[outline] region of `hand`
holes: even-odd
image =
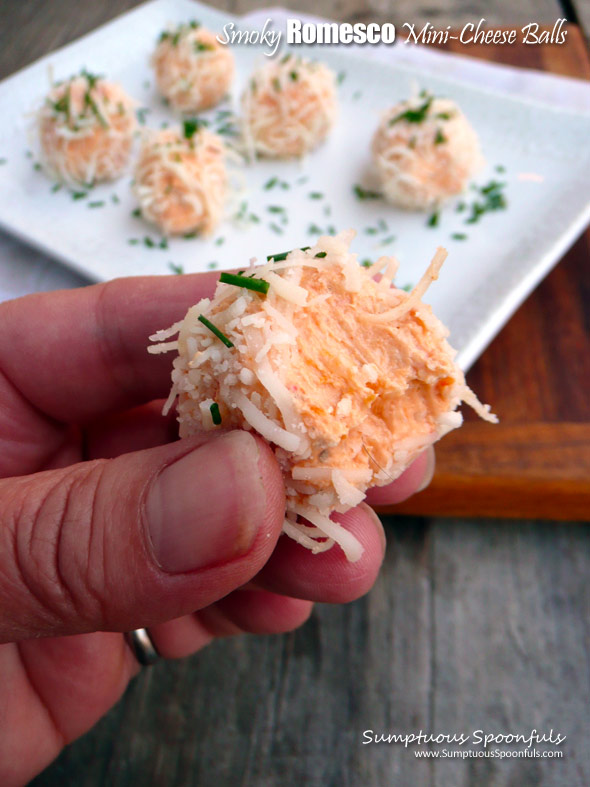
[[[307,620],[314,601],[347,602],[365,593],[373,585],[383,557],[386,539],[378,519],[365,504],[339,517],[364,545],[363,558],[350,565],[338,547],[316,557],[280,534],[284,510],[283,482],[274,456],[263,440],[241,431],[177,441],[175,420],[159,414],[170,384],[170,358],[149,356],[146,351],[147,335],[178,320],[189,306],[212,291],[217,276],[210,274],[179,277],[133,278],[75,290],[30,296],[0,305],[0,644],[0,783],[6,787],[27,781],[57,755],[63,746],[89,729],[118,699],[138,667],[120,632],[148,626],[162,656],[185,657],[219,636],[244,632],[269,633],[291,630]],[[372,492],[382,502],[397,502],[431,479],[434,454],[423,455],[395,484]]]

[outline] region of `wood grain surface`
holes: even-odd
[[[318,605],[308,624],[293,634],[271,637],[243,637],[220,641],[185,662],[162,662],[140,674],[119,704],[32,783],[37,787],[151,786],[158,787],[388,787],[392,785],[426,787],[582,787],[590,784],[590,591],[590,535],[587,528],[537,521],[511,521],[398,516],[385,518],[389,546],[380,578],[369,596],[347,606]],[[558,371],[571,383],[545,390],[546,374],[537,380],[536,371],[552,369],[566,343],[579,348],[580,310],[588,301],[588,237],[584,236],[489,348],[471,374],[471,383],[499,405],[504,425],[486,433],[471,431],[469,447],[448,436],[448,472],[452,472],[464,451],[480,446],[473,460],[474,473],[504,475],[496,454],[510,449],[524,461],[523,473],[536,474],[537,465],[559,471],[557,454],[523,457],[520,429],[533,422],[536,446],[556,445],[553,427],[568,438],[569,463],[580,447],[577,427],[587,419],[588,355],[573,353],[572,369]],[[135,2],[76,3],[72,0],[0,0],[0,73],[5,75],[106,20]],[[534,728],[566,735],[563,760],[512,759],[420,760],[400,745],[362,745],[362,731],[395,732],[527,732]],[[534,347],[525,385],[527,395],[512,412],[503,412],[511,389],[524,383],[502,374],[506,351],[519,362],[523,342]],[[412,13],[426,20],[435,12],[456,14],[458,24],[479,16],[483,4],[435,1],[413,4]],[[485,3],[486,16],[505,24],[514,23],[515,3]],[[387,12],[384,3],[359,0],[344,7],[368,20]],[[314,0],[308,9],[329,17],[342,18],[343,4]],[[559,5],[540,3],[534,7],[538,20],[550,22],[563,13]],[[534,341],[511,326],[530,326],[530,320],[543,329]],[[562,296],[570,290],[578,312]],[[473,422],[474,431],[487,428]]]

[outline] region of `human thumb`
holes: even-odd
[[[29,476],[0,480],[0,643],[29,637],[65,635],[98,630],[124,631],[146,626],[195,611],[223,597],[252,578],[266,562],[280,534],[284,511],[284,489],[280,470],[267,444],[246,431],[233,431],[211,438],[197,437],[111,459],[86,462]]]

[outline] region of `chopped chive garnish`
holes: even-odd
[[[381,240],[381,245],[388,245],[394,242],[396,238],[396,236],[395,235],[391,235]]]
[[[372,190],[366,189],[358,184],[355,184],[353,188],[354,193],[358,199],[362,200],[367,199],[378,199],[382,197],[381,193]]]
[[[217,268],[218,266],[218,265],[217,261],[212,261],[208,263],[207,267],[209,270],[213,270]]]
[[[401,289],[407,292],[411,292],[411,291],[413,288],[414,287],[410,284],[405,284]]]
[[[323,251],[318,253],[315,255],[315,258],[324,258],[327,256],[327,252]]]
[[[267,293],[270,286],[268,282],[262,279],[249,278],[224,272],[221,272],[219,280],[220,282],[241,287],[265,294]]]
[[[215,241],[215,245],[218,246],[222,246],[225,241],[225,237],[221,236],[222,237],[218,237]]]
[[[337,76],[337,82],[338,84],[342,84],[345,79],[347,75],[346,71],[340,71]]]
[[[197,131],[201,128],[203,124],[201,120],[195,119],[191,119],[183,121],[183,135],[185,139],[191,139]]]
[[[377,223],[378,227],[381,231],[386,231],[388,230],[388,226],[386,221],[382,218],[380,218]]]
[[[0,166],[3,165],[5,165],[7,163],[7,159],[5,158],[0,158]]]
[[[217,426],[221,424],[222,420],[219,408],[219,405],[215,402],[213,402],[210,407],[210,411],[213,423],[213,424]]]
[[[166,237],[162,237],[158,245],[160,249],[167,249],[168,247],[168,240]]]
[[[143,107],[136,110],[136,114],[138,121],[140,125],[146,125],[146,115],[151,111],[148,107]]]
[[[420,123],[425,120],[433,100],[433,96],[428,96],[422,105],[416,108],[411,108],[402,112],[390,119],[389,124],[390,126],[402,120],[412,123]],[[420,96],[424,98],[427,94],[425,93]]]
[[[447,141],[446,137],[444,135],[441,130],[442,129],[437,129],[434,140],[434,144],[441,144]]]
[[[323,199],[324,195],[323,193],[319,192],[312,192],[309,194],[309,198],[315,200],[319,200]]]
[[[365,259],[361,261],[361,266],[367,268],[371,266],[372,265],[372,261],[369,259]]]
[[[74,200],[78,200],[83,199],[87,196],[87,192],[79,191],[74,191],[70,194],[72,194],[72,199]]]
[[[272,261],[277,262],[286,260],[287,256],[293,250],[288,250],[290,251],[283,252],[276,254],[266,256],[267,261]],[[306,251],[310,249],[310,246],[300,248],[301,251]]]
[[[261,221],[260,220],[259,216],[253,213],[250,213],[248,217],[248,220],[253,223],[258,223]]]
[[[273,222],[269,226],[271,230],[277,234],[283,234],[283,230],[280,226]]]
[[[120,199],[117,194],[112,194],[111,197],[111,202],[114,204],[118,204],[120,203]]]
[[[51,191],[52,193],[56,193],[58,191],[62,188],[62,184],[60,183],[56,183],[52,186]]]
[[[140,208],[137,208],[133,210],[131,215],[134,217],[139,218],[141,217],[141,212]]]
[[[307,229],[308,234],[314,234],[321,235],[322,231],[320,227],[314,223],[313,223],[309,225],[308,230]]]
[[[275,213],[282,213],[286,210],[283,206],[271,205],[267,207],[268,212]]]
[[[144,245],[148,248],[154,248],[156,245],[154,241],[148,236],[144,236],[143,241]]]
[[[440,211],[436,211],[431,214],[427,221],[427,226],[431,227],[435,227],[438,226],[440,217]]]
[[[495,171],[498,173],[502,173],[506,172],[506,168],[502,165],[498,165],[495,167]]]
[[[299,75],[297,71],[291,71],[290,73],[290,77],[292,81],[297,81],[299,77]]]
[[[464,233],[453,233],[451,236],[452,239],[460,241],[465,240],[466,240],[468,236]]]
[[[366,235],[367,234],[370,235],[374,235],[378,233],[378,229],[374,227],[366,227],[364,231]]]
[[[462,201],[458,203],[455,210],[457,211],[455,212],[461,212],[465,210],[466,208],[467,207],[465,202]]]
[[[88,208],[97,208],[104,207],[105,203],[104,201],[100,200],[101,201],[97,201],[89,202],[87,205]]]
[[[234,346],[230,339],[227,337],[215,326],[205,317],[201,314],[197,319],[210,330],[215,336],[221,340],[226,347],[230,348],[234,347]]]
[[[39,162],[35,162],[33,166],[34,170],[37,171],[41,171],[42,168],[40,163]]]
[[[447,120],[451,119],[454,116],[449,112],[438,112],[435,117],[438,119]]]
[[[33,158],[33,154],[32,151],[28,150],[25,153],[25,157],[29,159]]]
[[[209,43],[200,41],[196,41],[193,46],[196,52],[211,51],[215,48],[213,45]]]
[[[278,178],[276,177],[272,177],[263,186],[264,190],[269,190],[273,188],[278,182]]]
[[[281,85],[280,81],[278,77],[276,77],[272,79],[272,84],[275,90],[275,91],[280,92],[281,90]]]
[[[359,99],[362,95],[362,91],[358,90],[352,94],[352,100],[355,101]]]
[[[181,264],[177,264],[173,262],[168,262],[168,266],[172,273],[179,275],[184,274],[184,269],[182,265]]]
[[[131,245],[138,245],[140,242],[140,240],[136,238],[132,238],[128,239],[128,244]]]
[[[197,237],[198,235],[199,234],[195,231],[191,232],[188,232],[183,234],[183,239],[192,239]]]

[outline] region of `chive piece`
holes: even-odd
[[[100,200],[101,201],[97,201],[89,202],[87,205],[88,208],[97,208],[104,207],[105,203],[104,201]]]
[[[440,211],[436,211],[431,214],[431,215],[427,221],[427,226],[431,227],[435,227],[438,226],[440,217]]]
[[[368,268],[372,265],[372,261],[369,259],[364,259],[363,261],[362,259],[361,266],[367,268]]]
[[[454,116],[449,112],[438,112],[435,117],[438,119],[447,120],[451,119]]]
[[[191,232],[188,232],[183,234],[183,239],[192,239],[197,237],[198,233],[195,231]]]
[[[352,100],[355,101],[362,97],[362,91],[358,90],[352,94]]]
[[[275,262],[283,261],[286,260],[287,256],[292,250],[288,251],[271,255],[266,256],[267,261],[273,260]],[[301,251],[306,251],[310,249],[310,246],[300,248]]]
[[[414,109],[412,108],[406,110],[400,113],[389,120],[389,125],[392,125],[402,120],[412,123],[422,123],[426,118],[433,100],[433,96],[428,96],[422,105]],[[428,95],[424,92],[419,95],[424,98]]]
[[[139,239],[135,238],[132,238],[128,239],[128,244],[131,245],[137,245],[140,243]]]
[[[457,211],[455,212],[463,212],[466,208],[467,207],[465,202],[462,201],[458,203],[455,210]]]
[[[308,198],[315,200],[319,200],[323,199],[324,195],[323,193],[319,192],[311,192],[308,196],[310,197]]]
[[[162,237],[158,245],[159,249],[167,249],[168,247],[168,240],[166,237]]]
[[[283,206],[273,205],[269,205],[271,206],[267,206],[267,211],[271,213],[282,213],[286,210]]]
[[[460,241],[465,240],[466,240],[468,236],[464,233],[453,233],[451,236],[452,239]]]
[[[313,223],[309,225],[308,230],[307,229],[308,234],[313,234],[322,235],[322,230],[317,224]]]
[[[498,173],[504,173],[506,172],[506,168],[502,165],[498,165],[495,167],[495,171]]]
[[[442,133],[441,129],[437,129],[434,140],[434,144],[436,145],[441,144],[447,141],[447,140],[443,133]]]
[[[212,44],[200,41],[195,41],[193,47],[195,52],[199,52],[210,51],[214,50],[214,46]]]
[[[33,165],[33,169],[36,171],[41,171],[42,168],[40,163],[39,162],[35,162]]]
[[[134,217],[139,218],[141,218],[141,212],[140,208],[137,208],[133,210],[131,215]]]
[[[299,77],[299,75],[297,71],[291,71],[290,73],[290,77],[292,81],[297,81]]]
[[[74,191],[70,194],[72,194],[72,199],[74,200],[78,200],[83,199],[87,196],[87,192],[79,191]]]
[[[222,246],[225,241],[225,237],[221,236],[222,237],[218,237],[215,241],[215,245],[218,246]]]
[[[275,91],[280,92],[281,90],[281,85],[280,81],[278,77],[276,77],[272,79],[272,84],[275,90]]]
[[[354,193],[358,199],[362,200],[367,199],[378,199],[382,197],[381,193],[367,189],[366,189],[358,184],[355,184],[353,188]]]
[[[177,264],[173,262],[168,262],[168,266],[172,273],[179,275],[184,274],[184,269],[182,265],[181,264]]]
[[[51,191],[52,193],[56,193],[58,191],[62,188],[62,184],[60,183],[56,183],[52,186]]]
[[[120,199],[117,194],[112,194],[111,197],[111,202],[114,204],[120,204]]]
[[[347,75],[346,71],[340,71],[337,76],[337,82],[339,85],[342,84],[345,79]]]
[[[154,248],[156,244],[155,243],[149,236],[144,236],[143,241],[144,245],[148,248]]]
[[[218,265],[217,261],[212,261],[208,263],[207,267],[209,270],[213,270],[217,268],[218,266]]]
[[[283,234],[283,230],[280,226],[273,222],[274,223],[269,224],[269,228],[274,232],[277,234]]]
[[[380,218],[377,223],[379,229],[384,232],[388,230],[388,226],[386,222],[383,218]]]
[[[323,251],[318,253],[315,255],[315,258],[324,258],[327,256],[327,252]]]
[[[407,292],[411,292],[411,291],[413,288],[414,287],[410,284],[405,284],[401,289]]]
[[[0,166],[3,165],[5,165],[7,163],[7,159],[5,158],[0,158]]]
[[[396,236],[394,235],[390,235],[382,240],[381,243],[382,246],[388,245],[394,242],[396,238]]]
[[[213,402],[210,407],[210,411],[213,423],[213,424],[217,426],[221,424],[222,420],[219,408],[219,405],[215,402]]]
[[[191,119],[183,121],[183,135],[185,139],[191,139],[194,135],[200,128],[203,125],[202,122],[197,119]]]
[[[262,279],[245,278],[245,277],[224,272],[221,272],[219,280],[220,282],[249,289],[261,293],[266,294],[270,286],[268,282]]]
[[[375,235],[378,233],[378,229],[373,227],[366,227],[364,231],[365,233],[366,234],[371,235]]]
[[[226,347],[230,348],[234,347],[234,346],[230,339],[227,337],[215,326],[205,317],[201,314],[197,319],[210,330],[215,336],[221,340]]]
[[[151,110],[146,107],[141,107],[136,110],[136,114],[138,122],[142,126],[146,124],[146,116]]]
[[[263,185],[264,190],[269,190],[273,188],[278,182],[278,178],[276,176],[271,178]]]

